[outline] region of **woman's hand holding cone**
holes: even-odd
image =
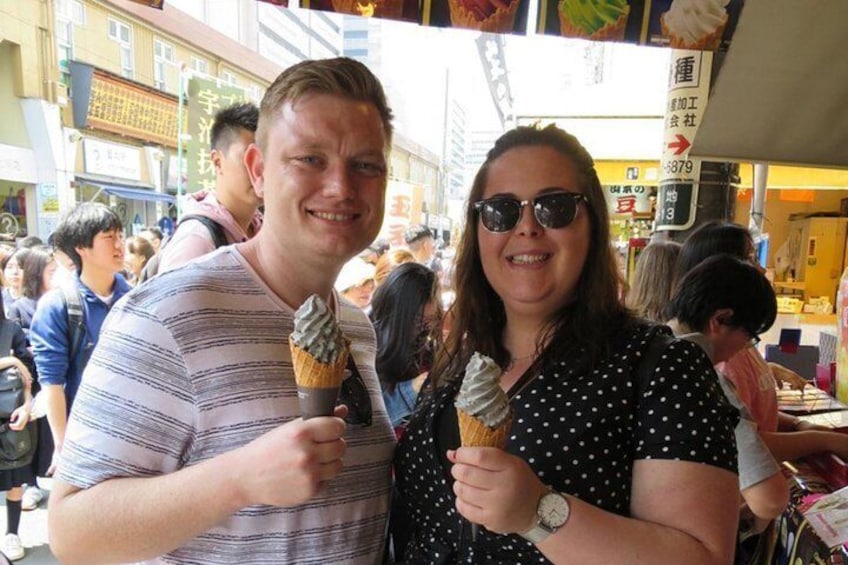
[[[480,524],[492,532],[503,533],[521,533],[530,529],[536,522],[536,506],[542,495],[547,492],[547,488],[524,460],[501,449],[488,447],[462,447],[447,452],[448,459],[453,463],[451,474],[455,480],[453,490],[457,497],[456,508],[461,515],[473,523]]]

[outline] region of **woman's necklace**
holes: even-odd
[[[536,356],[535,350],[533,353],[520,357],[512,357],[504,369],[505,372],[510,370],[516,365],[521,362],[525,361],[532,358]]]

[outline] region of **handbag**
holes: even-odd
[[[11,429],[8,421],[4,421],[0,426],[0,468],[16,468],[28,465],[32,460],[36,443],[32,432],[36,427],[33,425],[28,425],[24,429],[19,431]]]
[[[10,418],[15,409],[23,405],[25,397],[25,388],[24,381],[20,372],[17,367],[12,366],[0,371],[0,419],[6,419]]]

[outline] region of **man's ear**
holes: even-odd
[[[214,170],[216,176],[220,174],[222,170],[221,163],[223,158],[223,154],[217,149],[210,149],[210,159],[213,165]]]
[[[247,148],[244,155],[244,164],[257,196],[264,199],[264,159],[261,151],[256,144],[252,143]]]
[[[84,258],[87,257],[88,253],[87,253],[89,248],[81,247],[75,247],[74,249],[80,257],[80,258]]]
[[[727,322],[732,319],[734,312],[732,308],[724,308],[714,311],[708,322],[709,334],[715,334],[721,331],[722,327],[727,325]]]

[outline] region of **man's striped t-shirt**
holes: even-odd
[[[178,471],[239,447],[300,415],[288,341],[293,325],[293,311],[268,288],[235,247],[227,247],[182,268],[164,274],[137,289],[114,307],[103,328],[98,346],[86,370],[67,430],[57,478],[82,489],[116,477],[149,477]],[[351,342],[351,353],[366,384],[373,409],[373,425],[366,427],[347,425],[344,470],[316,497],[298,507],[249,506],[176,550],[150,563],[258,564],[263,563],[378,563],[382,557],[391,486],[390,462],[395,441],[374,369],[375,339],[371,324],[360,310],[336,297],[336,315],[344,334]]]

